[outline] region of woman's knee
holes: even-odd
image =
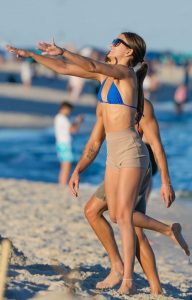
[[[125,209],[119,209],[117,212],[116,216],[116,220],[118,224],[122,224],[126,223],[127,224],[131,224],[132,226],[133,222],[133,211],[127,208],[123,208]]]
[[[112,223],[117,223],[117,221],[116,214],[112,212],[109,212],[109,216]]]

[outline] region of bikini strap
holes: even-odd
[[[129,107],[137,110],[137,107],[131,105],[125,104],[122,100],[123,103],[122,104]]]
[[[106,81],[108,77],[108,76],[102,81],[101,85],[103,86],[103,85]]]

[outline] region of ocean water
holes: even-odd
[[[57,182],[59,167],[59,163],[56,155],[55,146],[55,141],[53,128],[41,129],[10,129],[2,128],[0,131],[0,178],[12,178],[51,182]],[[156,116],[159,122],[163,144],[167,155],[170,173],[175,190],[192,191],[192,140],[191,136],[192,128],[192,112],[190,104],[181,117],[177,117],[174,112],[173,105],[169,103],[158,104],[155,105]],[[85,120],[78,134],[73,137],[73,150],[75,158],[73,168],[80,157],[95,121],[95,117],[94,112],[90,113],[84,112]],[[105,142],[98,156],[94,162],[81,176],[81,183],[98,184],[103,180],[104,175],[106,152]],[[154,175],[154,187],[157,188],[160,186],[160,174]]]
[[[54,131],[53,127],[45,129],[12,129],[0,128],[0,178],[13,178],[40,181],[53,182],[57,182],[59,170],[59,162],[56,155]],[[95,114],[84,114],[85,120],[81,127],[80,131],[75,135],[73,137],[73,149],[74,157],[73,168],[75,166],[89,137],[89,135],[95,121]],[[105,146],[104,144],[96,160],[95,161],[82,176],[82,182],[87,182],[93,184],[98,184],[102,179],[104,175],[105,159]]]

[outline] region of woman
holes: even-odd
[[[138,124],[143,112],[143,91],[139,76],[137,77],[133,69],[137,64],[141,65],[140,70],[140,74],[147,69],[147,65],[143,62],[146,50],[146,46],[144,41],[141,37],[134,33],[125,32],[121,34],[112,42],[111,51],[107,54],[108,61],[103,63],[72,53],[68,50],[57,47],[54,42],[52,45],[41,43],[40,47],[44,55],[63,55],[70,63],[41,56],[29,51],[26,51],[8,46],[9,52],[15,52],[18,56],[27,57],[31,57],[36,61],[57,72],[63,74],[98,80],[101,82],[101,87],[98,95],[103,117],[107,143],[107,157],[105,179],[105,184],[106,198],[109,199],[108,203],[109,212],[111,220],[117,222],[119,226],[121,235],[124,258],[124,276],[119,291],[122,294],[134,292],[133,275],[133,271],[135,255],[135,234],[133,224],[133,212],[140,185],[148,167],[149,163],[148,151],[134,127],[136,121]],[[127,184],[127,178],[129,178],[129,184]]]

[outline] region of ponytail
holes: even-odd
[[[142,61],[141,66],[136,72],[138,88],[138,94],[137,111],[136,120],[136,124],[140,124],[139,123],[143,115],[144,105],[144,97],[143,86],[143,82],[147,73],[148,67],[147,63]]]
[[[135,70],[137,78],[138,86],[138,96],[137,109],[136,122],[138,125],[143,115],[144,102],[143,83],[145,77],[147,73],[148,67],[147,63],[144,62],[144,59],[146,51],[146,46],[145,42],[142,37],[135,33],[129,32],[123,32],[122,34],[124,35],[126,39],[128,44],[133,51],[132,57],[129,62],[129,66],[133,67]],[[138,66],[141,65],[140,67]]]

